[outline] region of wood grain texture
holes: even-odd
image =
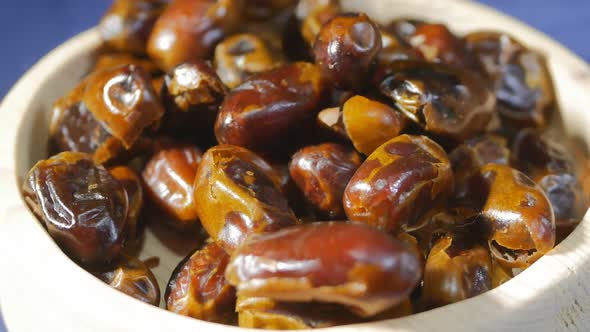
[[[76,37],[52,52],[31,69],[14,87],[0,106],[0,195],[2,202],[0,209],[0,302],[6,323],[11,331],[249,331],[182,317],[132,299],[111,289],[80,268],[63,254],[23,204],[18,189],[23,177],[35,161],[45,156],[48,113],[51,102],[69,90],[88,71],[93,51],[100,44],[96,31],[91,30]],[[366,331],[590,331],[590,216],[587,215],[575,232],[548,254],[520,275],[500,287],[472,299],[401,319],[326,329],[335,332]],[[546,53],[556,84],[565,124],[569,132],[590,142],[590,115],[586,109],[590,102],[590,69],[587,64],[553,41],[532,29],[481,5],[460,1],[351,0],[346,2],[350,9],[361,9],[383,21],[399,16],[411,16],[446,22],[458,33],[482,29],[506,30],[526,43]],[[140,257],[160,256],[161,264],[155,271],[162,288],[172,269],[191,244],[170,251],[165,238],[148,231]]]

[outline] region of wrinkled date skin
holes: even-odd
[[[348,137],[353,144],[356,150],[368,156],[381,145],[389,140],[398,136],[406,126],[407,121],[405,116],[386,105],[377,101],[366,98],[362,96],[354,96],[346,101],[342,108],[342,120],[344,128]]]
[[[314,43],[313,50],[315,60],[325,76],[339,88],[356,90],[362,88],[375,64],[377,56],[382,48],[381,34],[377,24],[370,20],[366,13],[358,14],[342,14],[335,17],[322,26]]]
[[[105,265],[116,259],[119,254],[124,241],[128,208],[127,194],[119,182],[111,176],[105,168],[94,163],[90,155],[82,153],[64,152],[49,159],[40,161],[31,169],[23,185],[23,194],[27,203],[34,213],[42,219],[50,235],[63,250],[76,261],[86,265]]]
[[[242,83],[252,75],[272,69],[280,64],[280,59],[276,56],[268,45],[260,38],[253,34],[242,33],[230,36],[217,45],[215,49],[214,64],[216,70],[223,83],[230,88],[234,88]]]
[[[481,214],[490,231],[489,240],[490,250],[495,259],[502,265],[522,268],[527,267],[552,248],[555,243],[555,223],[554,214],[550,203],[543,190],[524,174],[508,166],[493,164],[488,164],[480,169],[479,177],[482,184],[486,185],[489,193],[483,207]]]
[[[302,62],[296,62],[256,75],[231,91],[222,104],[215,126],[215,133],[219,143],[242,146],[257,152],[267,151],[274,148],[285,140],[293,139],[298,125],[307,122],[316,115],[324,88],[319,69],[315,65]]]
[[[381,82],[379,88],[382,93],[393,101],[398,108],[410,119],[424,127],[426,131],[436,135],[458,141],[464,140],[486,131],[489,123],[496,117],[495,108],[495,97],[481,78],[470,72],[440,64],[433,64],[415,61],[396,61],[387,69],[392,73],[387,75]]]
[[[224,274],[229,258],[228,254],[220,247],[214,243],[209,243],[186,258],[179,264],[172,274],[166,290],[165,298],[167,310],[183,315],[207,321],[230,324],[236,321],[235,312],[234,313],[236,299],[234,287],[228,284]]]
[[[322,217],[332,220],[345,218],[342,202],[342,197],[346,186],[348,182],[362,162],[361,156],[353,149],[339,144],[331,143],[326,143],[318,145],[306,147],[298,151],[292,158],[289,169],[292,178],[305,197],[322,216]]]
[[[492,262],[488,248],[477,244],[470,244],[468,240],[448,235],[438,240],[431,250],[426,262],[424,273],[424,285],[422,291],[423,300],[427,307],[436,307],[460,301],[484,293],[492,288]]]
[[[210,65],[202,61],[192,61],[177,66],[169,74],[165,76],[162,91],[162,98],[167,111],[162,121],[161,130],[170,135],[176,136],[183,134],[201,137],[212,134],[211,129],[216,119],[219,106],[227,93],[227,89]]]
[[[503,123],[518,127],[525,127],[529,126],[542,127],[548,124],[555,101],[555,94],[551,76],[544,57],[540,54],[525,47],[509,35],[495,32],[476,32],[468,35],[463,39],[468,50],[477,57],[482,64],[485,72],[493,83],[498,104],[498,110],[503,119]]]
[[[372,227],[357,223],[329,222],[321,222],[287,228],[273,233],[253,235],[249,237],[234,253],[226,270],[226,277],[230,284],[236,286],[239,296],[266,297],[279,301],[298,302],[316,301],[342,304],[348,306],[357,314],[365,317],[374,315],[402,302],[415,287],[421,276],[421,265],[417,253],[402,242]]]
[[[175,226],[182,229],[194,227],[198,222],[196,203],[193,198],[193,185],[197,170],[201,160],[202,154],[199,148],[191,144],[177,143],[172,143],[163,147],[153,155],[146,165],[142,173],[142,176],[146,192],[150,199],[162,210],[174,219],[169,221]]]
[[[169,0],[116,0],[101,20],[98,27],[103,42],[108,46],[119,51],[132,53],[141,55],[145,54],[147,41],[155,22],[166,6]]]
[[[141,181],[138,175],[130,168],[126,166],[116,166],[108,170],[112,177],[119,182],[127,194],[128,200],[128,205],[126,239],[127,242],[133,242],[137,237],[139,217],[142,211],[144,199],[143,196],[143,189]]]
[[[160,291],[157,280],[147,265],[139,259],[124,255],[122,255],[114,269],[104,272],[96,273],[96,276],[111,287],[136,299],[158,307],[160,300]]]
[[[343,306],[329,303],[311,303],[278,302],[268,298],[251,297],[247,298],[238,298],[236,307],[239,317],[239,326],[245,328],[293,330],[323,328],[348,324],[359,323],[363,321],[360,317],[354,315]]]
[[[211,237],[215,241],[228,252],[232,252],[244,239],[248,234],[274,231],[284,227],[294,225],[298,222],[281,191],[281,181],[279,176],[272,167],[259,157],[250,151],[241,147],[228,145],[219,145],[208,150],[204,155],[197,172],[194,184],[194,199],[196,203],[196,210],[203,226]]]
[[[385,143],[373,152],[364,162],[356,172],[346,187],[343,200],[345,211],[348,219],[373,225],[387,232],[393,232],[401,228],[406,231],[421,228],[428,219],[426,217],[430,209],[434,207],[452,191],[453,183],[453,176],[450,163],[446,154],[440,146],[425,136],[419,136],[401,135]]]
[[[140,67],[132,65],[123,65],[93,73],[86,80],[87,84],[81,99],[92,113],[95,119],[103,125],[113,137],[121,141],[124,147],[128,149],[136,142],[146,128],[160,120],[164,113],[164,109],[151,84],[151,77]]]
[[[584,191],[574,157],[568,150],[565,145],[560,144],[557,139],[542,135],[538,130],[530,128],[520,131],[514,139],[513,148],[513,163],[526,174],[542,188],[549,199],[553,208],[557,226],[569,226],[577,224],[582,218],[586,212],[589,202],[587,195]]]
[[[194,60],[206,60],[212,53],[217,43],[237,28],[240,23],[240,1],[236,0],[176,0],[167,7],[156,22],[148,41],[148,55],[165,71],[170,71],[179,64]]]

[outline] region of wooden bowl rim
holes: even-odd
[[[91,321],[101,327],[86,330],[104,330],[103,326],[109,326],[114,330],[142,329],[146,331],[201,329],[208,331],[257,331],[205,322],[177,315],[132,299],[111,289],[80,268],[62,253],[24,205],[19,193],[14,154],[22,146],[15,140],[25,115],[30,109],[30,98],[43,80],[53,69],[98,46],[99,38],[97,31],[93,29],[74,37],[46,55],[17,82],[0,105],[0,171],[0,195],[3,199],[0,215],[0,247],[5,254],[15,250],[26,252],[42,250],[52,264],[62,269],[60,277],[71,286],[64,287],[64,296],[77,296],[90,293],[99,309],[78,318],[72,317],[72,322],[88,327]],[[557,327],[590,330],[590,321],[583,308],[590,308],[590,272],[588,263],[590,254],[590,218],[587,214],[575,231],[547,255],[521,274],[503,285],[480,296],[433,310],[394,320],[330,328],[325,330],[345,332],[349,331],[414,330],[433,328],[440,330],[494,330],[500,326],[505,330],[520,330],[524,328],[541,327],[543,331]],[[571,82],[555,82],[557,87],[575,84],[577,90],[589,92],[585,100],[590,102],[590,68],[584,61],[548,37],[516,20],[480,4],[461,1],[448,1],[448,11],[458,10],[471,13],[483,19],[496,21],[501,30],[511,26],[509,32],[520,38],[525,36],[552,58],[556,58],[572,67]],[[15,298],[10,288],[30,285],[6,285],[8,278],[0,274],[0,299],[7,325],[21,326],[24,314],[10,310]],[[14,237],[32,236],[37,242],[24,244],[18,248],[8,247],[8,243],[14,244]],[[583,112],[576,115],[581,127],[590,128],[589,114]],[[11,269],[17,267],[14,260],[2,258],[3,265]],[[565,297],[560,298],[552,288],[559,288]],[[44,299],[60,305],[59,299]],[[477,313],[475,319],[471,319],[471,312]],[[105,313],[111,314],[111,318],[103,318]],[[590,142],[589,135],[585,135],[585,142]],[[17,222],[27,226],[15,226]]]

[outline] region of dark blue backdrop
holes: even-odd
[[[0,99],[21,75],[42,56],[53,48],[74,35],[94,25],[112,1],[110,0],[0,0],[0,40],[3,46],[0,52]],[[587,37],[590,33],[590,0],[542,0],[482,0],[482,2],[516,17],[526,22],[556,39],[590,62],[590,45],[587,41]],[[0,332],[5,332],[1,322],[0,317]]]

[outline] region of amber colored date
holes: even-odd
[[[164,115],[164,109],[151,84],[151,77],[140,67],[132,65],[122,65],[93,73],[86,80],[87,84],[81,99],[92,113],[95,119],[105,126],[110,134],[119,140],[128,150],[134,144],[146,128],[158,121]]]
[[[538,186],[526,175],[507,166],[495,164],[489,164],[481,168],[480,173],[482,184],[487,185],[488,194],[481,213],[490,229],[489,243],[491,252],[501,265],[524,268],[530,265],[553,247],[555,243],[555,219],[551,204],[542,189]]]
[[[342,198],[346,185],[356,170],[362,162],[361,157],[354,149],[341,145],[333,143],[325,143],[319,145],[306,147],[298,151],[292,158],[289,169],[292,178],[305,197],[322,216],[331,220],[340,219],[344,218],[344,211],[342,205]]]
[[[158,307],[160,300],[160,291],[157,280],[147,265],[143,262],[136,258],[125,255],[122,255],[115,267],[111,270],[94,274],[111,287],[136,299]]]
[[[439,239],[430,251],[424,270],[424,285],[422,291],[422,299],[428,307],[436,307],[460,301],[480,294],[492,289],[492,262],[488,248],[478,244],[469,243],[469,240],[456,236],[448,235]]]
[[[210,236],[224,249],[231,253],[241,243],[248,234],[274,231],[287,226],[294,225],[298,222],[281,191],[281,178],[270,165],[251,151],[237,146],[225,145],[219,145],[210,149],[204,154],[195,178],[193,190],[197,213],[203,226]]]
[[[434,207],[451,192],[453,185],[453,176],[450,163],[444,150],[435,142],[424,136],[401,135],[383,144],[368,157],[353,176],[346,188],[343,200],[345,211],[349,220],[358,221],[375,226],[385,231],[390,232],[400,229],[408,231],[423,227],[427,220],[426,216],[430,209]]]
[[[193,226],[198,222],[198,218],[196,206],[193,196],[193,185],[202,154],[199,148],[190,144],[176,143],[172,143],[163,147],[153,155],[146,165],[142,173],[142,177],[147,194],[154,203],[162,210],[169,215],[173,217],[174,226],[181,228],[188,228]]]
[[[230,284],[236,286],[239,296],[254,297],[267,297],[277,301],[300,302],[314,301],[344,304],[361,316],[372,316],[402,302],[415,287],[421,276],[421,266],[417,253],[402,242],[372,227],[358,223],[322,222],[286,228],[272,233],[252,235],[234,252],[226,271],[226,277]]]
[[[362,153],[369,155],[381,145],[389,140],[398,136],[406,126],[407,121],[404,116],[387,105],[361,96],[354,96],[346,101],[342,108],[342,122],[347,135],[357,150]]]
[[[235,289],[227,283],[224,274],[229,258],[226,252],[214,243],[209,243],[201,249],[194,252],[179,264],[173,273],[167,287],[165,297],[167,310],[183,315],[207,321],[229,324],[236,320],[234,311],[235,303]]]

